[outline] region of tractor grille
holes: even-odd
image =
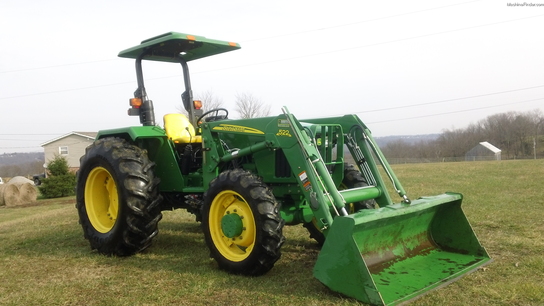
[[[275,176],[281,178],[286,177],[290,177],[291,175],[291,169],[283,150],[279,149],[275,151]]]

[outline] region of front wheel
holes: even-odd
[[[162,216],[160,208],[161,197],[158,192],[159,179],[155,177],[153,171],[155,164],[148,159],[146,151],[119,138],[105,138],[96,141],[86,149],[86,153],[80,160],[80,168],[77,175],[76,196],[79,220],[84,232],[84,237],[89,240],[92,249],[96,249],[100,253],[110,255],[127,256],[143,250],[151,245],[151,240],[158,234],[158,223]]]
[[[280,217],[279,206],[268,187],[257,177],[251,173],[241,169],[235,169],[223,172],[211,182],[209,187],[204,196],[204,203],[202,209],[202,224],[206,243],[210,250],[210,256],[216,260],[220,268],[231,273],[254,276],[263,274],[269,271],[281,256],[280,249],[285,239],[282,232],[285,221]]]

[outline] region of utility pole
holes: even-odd
[[[533,138],[533,147],[534,157],[535,161],[537,159],[537,155],[536,151],[537,147],[538,137],[539,126],[544,122],[544,118],[543,118],[536,124],[535,129],[535,135]]]
[[[533,137],[533,144],[534,158],[536,161],[536,137],[537,136]]]

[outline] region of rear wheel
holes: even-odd
[[[268,187],[256,176],[240,168],[223,172],[211,182],[209,187],[204,196],[204,203],[202,209],[202,225],[206,242],[210,250],[210,256],[216,260],[220,268],[232,273],[255,276],[263,274],[269,271],[281,256],[280,249],[285,239],[282,233],[284,221],[280,216],[278,204]]]
[[[96,249],[100,253],[110,255],[127,256],[146,249],[151,245],[151,241],[158,233],[158,223],[162,216],[159,205],[162,199],[158,192],[159,179],[154,177],[153,171],[155,164],[148,159],[147,152],[119,138],[105,138],[96,141],[86,149],[86,153],[80,160],[81,167],[77,175],[76,195],[77,199],[76,207],[79,215],[79,220],[84,232],[84,237],[89,240],[92,249]]]
[[[361,187],[368,186],[366,179],[362,176],[361,172],[352,164],[344,164],[344,177],[341,184],[339,188],[341,190],[345,189],[349,189]],[[325,241],[325,237],[321,229],[317,225],[317,221],[314,217],[311,222],[303,224],[310,234],[310,238],[312,238],[316,240],[321,247]],[[363,201],[354,203],[348,203],[346,206],[348,213],[351,214],[356,212],[362,209],[372,209],[377,208],[376,200],[367,200]]]

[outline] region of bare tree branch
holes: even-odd
[[[241,118],[243,119],[260,117],[264,117],[269,115],[271,111],[271,107],[249,93],[237,93],[235,97],[236,110]]]

